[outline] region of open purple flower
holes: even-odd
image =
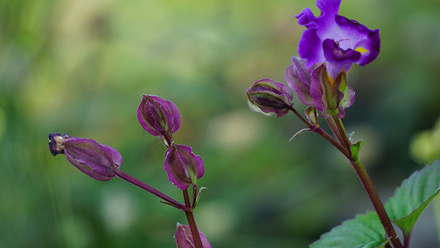
[[[143,94],[143,96],[137,111],[137,117],[139,122],[144,129],[149,133],[154,136],[165,137],[170,138],[172,133],[176,132],[179,129],[181,121],[181,117],[175,104],[171,101],[162,99],[156,96]]]
[[[177,227],[176,232],[174,236],[175,239],[177,244],[177,248],[194,248],[195,246],[194,238],[193,238],[190,226],[177,223]],[[202,244],[204,248],[212,248],[206,237],[203,233],[200,233],[200,236]]]
[[[82,172],[94,179],[101,181],[107,181],[113,178],[117,169],[122,165],[122,157],[118,151],[111,147],[100,144],[93,140],[74,137],[71,137],[65,134],[64,135],[49,133],[49,149],[54,157],[58,154],[65,154],[68,161]]]
[[[167,173],[169,180],[180,189],[183,190],[187,189],[190,184],[196,184],[196,180],[200,178],[204,175],[204,165],[202,160],[200,156],[193,154],[191,148],[187,146],[183,145],[179,145],[172,143],[166,152],[165,157],[164,168]]]
[[[303,10],[300,14],[296,16],[299,24],[308,28],[304,32],[299,43],[298,53],[302,58],[307,60],[306,67],[309,68],[317,63],[326,63],[327,70],[331,80],[335,80],[338,75],[342,72],[347,72],[353,63],[363,66],[373,61],[378,56],[380,49],[380,44],[379,29],[372,31],[365,26],[354,20],[350,20],[345,17],[338,15],[339,8],[341,0],[317,0],[316,5],[321,11],[320,17],[315,17],[309,8]]]

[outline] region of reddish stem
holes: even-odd
[[[189,197],[188,190],[186,189],[187,190],[183,190],[183,193],[185,201],[185,213],[191,230],[194,241],[196,248],[203,248],[202,242],[201,241],[200,234],[195,221],[193,213],[193,209],[191,205]]]

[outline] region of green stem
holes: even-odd
[[[323,137],[339,150],[344,156],[348,158],[368,195],[376,211],[387,235],[391,238],[391,242],[395,248],[403,248],[394,229],[376,190],[364,166],[360,161],[354,159],[351,153],[351,142],[350,142],[345,128],[340,118],[335,117],[326,119],[327,123],[337,139],[337,141],[321,128],[313,125],[308,122],[292,107],[289,109],[304,123],[305,123],[310,130],[319,134]]]
[[[350,147],[348,146],[347,145],[345,141],[344,143],[344,139],[340,132],[337,124],[334,118],[326,118],[325,120],[328,125],[335,136],[338,140],[340,144],[341,144],[347,149],[350,151]]]
[[[183,190],[183,192],[185,203],[185,213],[191,230],[194,241],[196,248],[203,248],[203,247],[200,236],[199,231],[196,224],[193,213],[193,209],[191,206],[191,205],[187,188],[186,190]]]
[[[395,248],[401,248],[403,247],[400,241],[388,216],[381,200],[362,162],[358,159],[354,159],[350,152],[350,162],[362,184],[375,209],[384,228],[387,236],[391,238],[391,242]],[[341,143],[348,149],[352,148],[351,147],[351,142],[350,142],[344,126],[340,118],[334,117],[334,120],[338,128],[339,133],[343,140]]]
[[[341,119],[336,117],[333,117],[335,123],[337,128],[338,129],[342,140],[341,142],[350,152],[351,148],[351,143],[349,139],[345,128],[343,124]]]
[[[350,164],[351,163],[363,186],[373,205],[386,232],[387,236],[391,238],[391,242],[395,248],[402,248],[402,244],[401,244],[389,218],[382,203],[374,186],[365,168],[362,163],[358,160],[354,161],[355,160],[350,160]]]

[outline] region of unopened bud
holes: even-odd
[[[171,137],[171,134],[175,132],[179,129],[181,120],[180,115],[177,108],[173,102],[159,98],[160,97],[149,95],[144,94],[138,108],[137,115],[138,120],[142,127],[149,133],[154,136]]]
[[[164,168],[167,173],[169,180],[180,189],[183,190],[187,189],[190,184],[196,184],[196,180],[200,178],[204,175],[204,165],[202,160],[200,156],[193,154],[191,148],[187,146],[183,145],[179,145],[172,143],[168,149],[165,155],[166,156],[164,164]]]
[[[249,106],[253,111],[268,115],[276,114],[278,118],[279,118],[287,114],[293,103],[291,103],[293,97],[292,93],[288,87],[283,84],[275,82],[269,79],[263,79],[254,83],[251,87],[247,89],[246,93],[248,97],[248,102]]]
[[[59,133],[51,134],[49,136],[49,149],[53,156],[64,153],[68,161],[82,172],[94,179],[101,181],[107,181],[114,177],[115,171],[122,165],[122,157],[118,151],[111,147],[100,144],[93,140],[74,137],[71,137],[67,135],[60,135]]]
[[[177,244],[177,248],[192,248],[196,247],[195,244],[193,236],[191,231],[190,226],[177,223],[177,227],[176,232],[174,236],[175,239]],[[200,233],[200,237],[202,244],[203,248],[212,248],[206,237],[203,233]]]

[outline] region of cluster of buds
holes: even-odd
[[[191,184],[195,186],[197,179],[201,178],[204,174],[204,166],[201,157],[193,153],[191,148],[187,146],[175,144],[172,137],[172,134],[179,130],[181,119],[178,109],[173,102],[162,99],[156,96],[148,95],[144,94],[138,108],[137,117],[140,124],[149,134],[160,137],[167,148],[165,155],[164,167],[170,181],[180,189],[185,191]]]
[[[107,181],[113,178],[115,175],[148,191],[163,199],[170,205],[183,210],[192,221],[193,227],[178,224],[175,237],[178,248],[188,248],[199,247],[210,248],[211,246],[205,236],[201,233],[194,238],[198,230],[193,219],[192,210],[196,204],[200,193],[196,195],[196,181],[204,175],[204,165],[200,156],[194,154],[189,146],[175,144],[172,135],[180,128],[181,118],[179,112],[175,104],[170,101],[162,99],[156,96],[148,95],[144,94],[137,110],[137,117],[140,124],[149,134],[159,137],[167,148],[165,155],[164,168],[171,183],[184,192],[184,198],[188,195],[187,190],[190,185],[193,185],[193,201],[192,206],[186,197],[184,205],[165,195],[159,191],[119,170],[122,163],[122,157],[116,149],[99,143],[93,140],[75,137],[71,137],[67,134],[49,133],[49,149],[52,155],[64,154],[69,162],[82,172],[94,179],[101,181]]]

